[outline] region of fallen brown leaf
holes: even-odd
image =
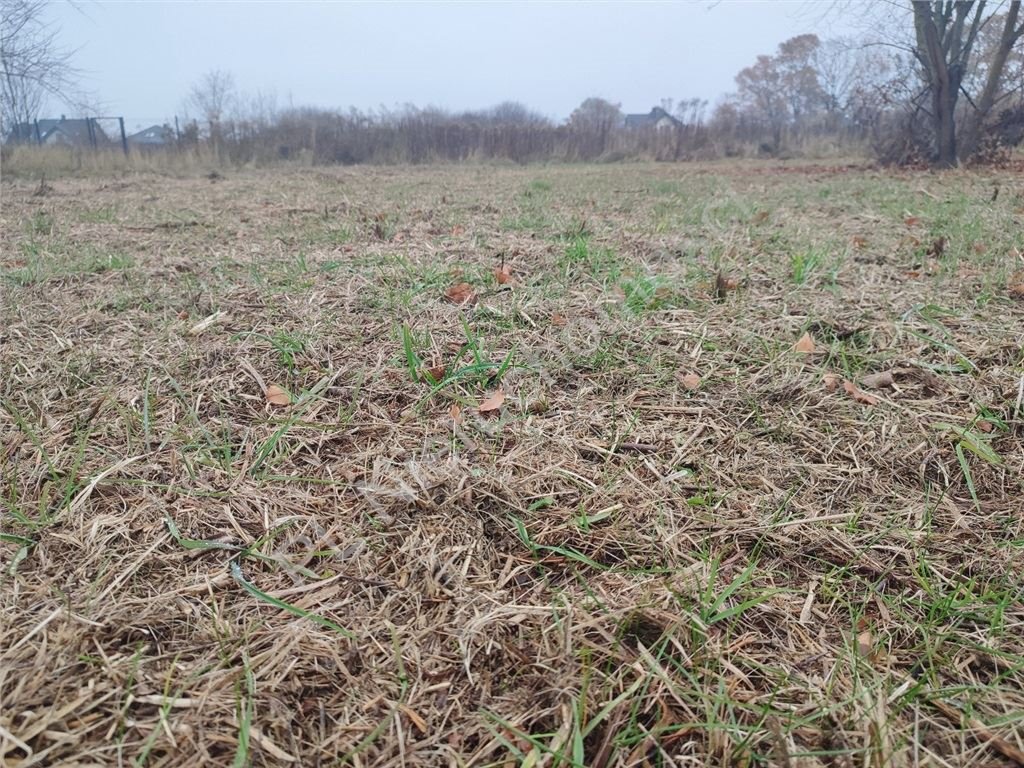
[[[445,293],[445,298],[455,304],[462,305],[475,301],[476,295],[471,284],[464,282],[460,282],[450,287]]]
[[[854,235],[851,239],[853,246],[858,249],[861,249],[865,247],[867,243],[866,237],[859,235]]]
[[[827,392],[835,392],[838,388],[841,378],[837,375],[833,373],[826,373],[823,377],[823,384]]]
[[[857,643],[858,651],[863,658],[871,658],[874,642],[872,634],[868,629],[859,633],[857,637]]]
[[[272,384],[265,389],[265,395],[268,403],[273,406],[278,407],[288,406],[291,402],[291,398],[288,392],[279,386]]]
[[[770,215],[769,211],[763,210],[756,213],[752,218],[752,222],[756,224],[765,223],[763,222],[767,221]]]
[[[867,375],[861,378],[861,384],[866,387],[876,389],[890,387],[894,386],[894,379],[892,371],[881,372]]]
[[[550,321],[552,325],[560,327],[567,325],[567,319],[562,315],[556,312],[551,315]]]
[[[794,351],[807,354],[815,352],[815,344],[809,332],[805,332],[803,335],[794,346]]]
[[[455,225],[452,227],[451,234],[453,236],[462,236],[465,232],[465,227],[459,225]]]
[[[843,385],[844,390],[856,401],[865,405],[873,406],[879,402],[878,398],[865,393],[852,383],[844,380]]]
[[[1020,300],[1024,300],[1024,283],[1019,283],[1008,286],[1008,292],[1011,297]]]
[[[694,373],[688,373],[680,377],[680,382],[685,389],[692,391],[699,389],[701,382],[700,376]]]
[[[908,227],[913,227],[920,223],[920,218],[916,216],[907,216],[904,220],[904,224]]]
[[[512,282],[512,277],[511,268],[507,265],[503,264],[495,269],[495,278],[498,283],[503,285]]]
[[[435,382],[439,382],[444,379],[446,372],[446,366],[442,365],[438,365],[421,369],[421,379],[424,379],[428,381],[431,379]],[[425,378],[429,375],[429,379]]]
[[[463,419],[460,406],[456,403],[453,403],[450,409],[450,415],[453,421],[457,425],[462,424]]]
[[[500,409],[503,404],[505,399],[505,395],[503,390],[499,388],[481,403],[478,410],[481,414],[486,413],[494,412]]]

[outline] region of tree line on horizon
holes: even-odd
[[[735,76],[736,89],[713,106],[701,99],[663,100],[656,108],[670,119],[637,127],[637,121],[626,121],[620,105],[599,97],[586,98],[564,122],[556,122],[518,102],[504,102],[485,110],[459,111],[411,106],[373,111],[323,109],[319,107],[279,107],[272,95],[240,93],[229,71],[211,70],[193,86],[185,101],[190,116],[183,125],[166,129],[169,145],[182,151],[208,151],[223,160],[240,163],[301,160],[316,164],[391,163],[501,159],[522,163],[534,161],[696,160],[722,157],[869,154],[885,164],[929,164],[944,167],[997,160],[1024,140],[1024,23],[1019,0],[990,6],[985,0],[909,0],[903,4],[904,17],[891,19],[890,28],[859,39],[799,35],[781,43],[775,52],[759,56]],[[38,82],[12,76],[10,35],[2,48],[5,127],[29,115],[47,92],[60,92],[71,79],[66,56],[54,62],[52,84],[43,71]],[[41,0],[0,0],[5,23],[14,9],[40,13]],[[32,49],[38,61],[40,47],[53,46],[52,31]]]

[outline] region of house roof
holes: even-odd
[[[163,145],[169,142],[173,137],[173,132],[168,126],[156,124],[127,136],[127,141],[134,144]]]
[[[92,143],[89,126],[89,119],[68,119],[63,117],[59,119],[40,119],[32,123],[21,123],[14,126],[9,135],[9,139],[24,141],[32,141],[39,140],[45,143],[49,137],[55,134],[62,136],[68,143],[87,145]],[[93,119],[92,126],[97,143],[108,143],[108,138],[98,123]],[[36,125],[38,125],[38,138],[36,132]]]
[[[649,113],[643,114],[627,114],[625,117],[625,127],[638,128],[656,125],[660,121],[667,118],[673,124],[681,124],[678,120],[661,107],[653,107]]]

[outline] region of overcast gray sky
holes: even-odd
[[[821,6],[807,0],[695,0],[675,3],[569,2],[389,3],[291,2],[83,2],[50,6],[65,45],[78,50],[74,61],[85,74],[85,84],[108,114],[124,115],[130,127],[164,121],[178,114],[191,84],[211,68],[231,71],[240,90],[275,92],[279,104],[372,108],[410,103],[464,109],[490,106],[507,99],[519,100],[551,117],[563,120],[582,99],[595,94],[621,103],[626,112],[647,111],[664,97],[700,97],[712,100],[733,88],[733,76],[760,53],[770,53],[784,39],[810,30],[825,35],[841,33],[842,18],[821,19]]]

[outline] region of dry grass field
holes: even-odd
[[[1024,186],[1020,172],[886,173],[850,166],[724,164],[296,170],[4,180],[0,246],[0,764],[11,766],[857,766],[1008,766],[1024,764]]]

